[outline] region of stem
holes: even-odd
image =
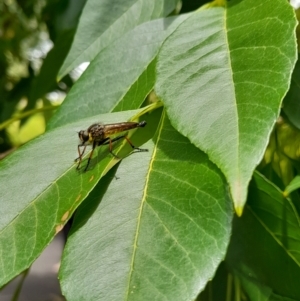
[[[54,110],[58,108],[55,106],[48,106],[46,107],[39,108],[37,109],[33,109],[17,115],[16,116],[9,119],[5,121],[1,124],[0,125],[0,130],[1,130],[7,127],[7,126],[15,121],[17,121],[34,114],[47,111]]]
[[[225,7],[226,5],[226,0],[214,0],[214,2],[216,5],[217,6],[221,6]]]
[[[197,11],[200,11],[214,7],[226,7],[227,0],[214,0],[214,1],[207,3],[203,5],[199,8],[198,7]]]
[[[241,291],[239,278],[236,276],[234,277],[235,291],[235,301],[240,301],[241,299]]]
[[[130,121],[138,119],[138,118],[147,113],[155,110],[163,106],[163,103],[160,101],[156,101],[158,102],[155,102],[143,108],[142,109],[139,113],[130,119]]]
[[[12,301],[18,301],[19,296],[22,289],[22,287],[27,275],[28,275],[30,268],[28,268],[28,269],[24,271],[21,275],[22,278],[21,279],[17,287],[11,300]]]
[[[233,279],[232,274],[229,273],[227,279],[227,286],[226,297],[226,301],[231,301],[232,299],[232,287]]]

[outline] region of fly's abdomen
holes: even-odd
[[[120,133],[129,130],[139,127],[143,127],[147,124],[145,123],[147,122],[143,121],[138,123],[136,122],[124,122],[120,123],[110,124],[105,125],[105,131],[104,129],[105,135],[105,137],[107,137],[117,133]]]

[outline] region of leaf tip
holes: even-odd
[[[235,210],[238,217],[241,217],[242,215],[244,206],[235,206]]]
[[[232,186],[231,192],[233,200],[234,206],[236,213],[239,217],[241,217],[245,203],[246,203],[247,191],[244,187],[240,182],[241,181],[236,181]]]

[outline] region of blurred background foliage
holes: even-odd
[[[47,1],[39,0],[1,0],[0,5],[0,122],[0,153],[4,156],[8,152],[43,132],[47,121],[64,98],[76,78],[76,72],[64,77],[60,82],[56,82],[56,75],[71,45],[80,14],[86,0],[51,0]]]

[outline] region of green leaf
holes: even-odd
[[[250,301],[268,301],[271,299],[269,299],[272,293],[272,291],[273,290],[252,278],[244,274],[235,273],[240,281],[243,288],[247,294],[247,297],[248,295]]]
[[[252,278],[244,274],[237,273],[235,272],[238,276],[237,276],[240,281],[242,286],[246,293],[250,301],[295,301],[297,300],[281,296],[275,293],[274,292],[271,288],[265,285],[261,282],[259,282]]]
[[[113,42],[138,25],[148,21],[169,15],[175,8],[178,0],[100,0],[88,0],[83,10],[79,23],[72,47],[59,73],[59,79],[65,75],[80,64],[84,62],[92,61],[99,52]]]
[[[284,100],[283,105],[283,110],[289,119],[293,124],[293,125],[299,129],[300,129],[300,61],[298,60],[296,64],[295,68],[293,72],[290,89],[289,90]]]
[[[64,294],[68,300],[181,300],[193,300],[213,276],[217,267],[224,257],[231,232],[232,208],[225,181],[219,170],[208,160],[207,156],[192,145],[171,126],[165,115],[154,138],[145,145],[150,151],[140,156],[131,156],[122,162],[116,172],[116,179],[111,173],[97,185],[87,200],[83,203],[75,217],[74,224],[65,249],[60,272],[61,287]],[[103,197],[103,189],[107,190]]]
[[[81,118],[105,113],[112,111],[122,110],[137,109],[154,86],[155,76],[154,70],[155,64],[155,58],[161,45],[167,36],[175,30],[178,25],[186,19],[188,15],[152,21],[139,26],[111,45],[99,53],[82,76],[73,87],[55,116],[50,122],[49,129],[69,123]]]
[[[111,123],[125,121],[137,113],[141,114],[149,111],[152,107],[143,110],[109,114],[95,116],[91,119],[84,119],[48,132],[36,139],[28,143],[0,162],[0,181],[1,199],[0,203],[1,211],[5,213],[0,215],[0,287],[29,266],[62,228],[77,207],[85,198],[105,173],[120,160],[109,154],[107,147],[100,147],[95,151],[88,172],[77,172],[74,160],[78,155],[77,151],[78,137],[77,132],[100,120],[104,123]],[[138,146],[137,140],[143,143],[152,137],[158,123],[151,124],[150,121],[146,128],[136,130],[136,134],[132,140]],[[117,153],[121,158],[128,154],[131,148],[127,145]],[[139,140],[134,138],[140,134]],[[126,142],[120,142],[121,146]]]
[[[281,296],[274,293],[270,296],[269,301],[298,301],[295,299],[293,299]]]
[[[232,238],[228,251],[227,262],[231,269],[236,270],[247,277],[265,285],[281,296],[298,300],[300,299],[299,283],[300,269],[300,257],[299,253],[300,245],[300,229],[298,216],[291,202],[283,197],[282,191],[258,173],[254,173],[254,178],[249,187],[249,193],[248,204],[242,217],[234,219]]]
[[[273,126],[279,113],[282,99],[288,89],[292,70],[296,59],[296,50],[295,33],[296,21],[293,10],[286,0],[268,0],[264,1],[248,0],[240,1],[228,1],[227,6],[197,11],[177,28],[175,32],[164,43],[157,60],[157,72],[156,93],[164,102],[171,121],[175,128],[208,154],[210,159],[223,171],[230,185],[231,192],[237,213],[240,215],[246,200],[248,184],[255,168],[262,158]]]
[[[283,191],[284,196],[288,196],[292,192],[300,188],[300,177],[298,174],[290,183],[285,189],[284,193]]]

